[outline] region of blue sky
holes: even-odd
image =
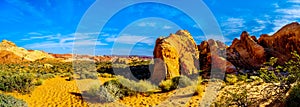
[[[72,53],[74,39],[75,35],[80,36],[79,41],[75,43],[87,47],[95,46],[95,54],[99,55],[122,54],[147,55],[151,56],[155,43],[156,38],[162,36],[167,36],[171,33],[175,33],[178,29],[186,29],[190,31],[196,41],[197,44],[206,39],[204,34],[200,28],[194,22],[189,15],[179,9],[166,5],[162,5],[150,3],[144,3],[137,5],[130,5],[119,11],[109,20],[99,17],[89,20],[96,20],[100,23],[105,23],[103,29],[90,30],[97,27],[99,23],[91,23],[85,26],[80,26],[82,30],[78,31],[78,25],[89,9],[96,0],[0,0],[0,39],[6,39],[15,42],[18,46],[30,49],[43,50],[52,53]],[[224,40],[228,45],[234,38],[238,38],[242,31],[247,31],[252,35],[258,36],[262,34],[272,34],[286,24],[300,20],[300,0],[253,0],[248,2],[240,0],[203,0],[215,17],[223,34]],[[101,4],[105,7],[107,14],[115,7],[108,4],[113,4],[117,1],[112,1]],[[102,10],[94,13],[95,16],[105,14]],[[175,2],[182,2],[178,0],[172,0]],[[201,26],[205,28],[210,26]],[[196,9],[192,11],[198,12]],[[188,2],[186,7],[189,7]]]

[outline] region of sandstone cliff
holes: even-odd
[[[197,73],[199,69],[199,52],[196,44],[193,38],[188,31],[184,30],[179,30],[174,34],[170,34],[170,36],[165,38],[158,38],[156,41],[154,52],[153,52],[155,60],[154,71],[152,76],[152,80],[158,82],[164,79],[170,79],[177,76],[182,75],[189,75],[195,73]]]

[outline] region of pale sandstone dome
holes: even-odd
[[[11,53],[7,55],[9,56],[13,56],[13,55],[17,56],[19,60],[34,61],[39,59],[48,58],[53,58],[52,56],[44,52],[36,50],[32,51],[29,51],[21,47],[17,47],[13,42],[7,40],[3,40],[0,44],[0,49],[1,53],[5,52],[7,53]]]
[[[179,76],[182,74],[185,75],[189,75],[195,73],[197,73],[199,69],[199,52],[196,44],[193,38],[189,32],[185,30],[179,30],[174,34],[170,34],[170,36],[165,38],[158,38],[156,41],[154,52],[153,52],[155,60],[154,71],[153,75],[151,76],[153,81],[158,82],[164,79],[170,79],[174,77]]]

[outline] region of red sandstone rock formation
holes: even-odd
[[[236,39],[234,39],[231,46],[226,50],[227,52],[227,60],[236,66],[236,67],[248,69],[250,70],[255,69],[259,69],[266,60],[266,56],[264,48],[255,42],[255,38],[254,40],[248,33],[244,31],[241,35],[240,38],[240,40]]]
[[[258,43],[259,44],[263,47],[264,47],[268,58],[271,57],[277,57],[278,59],[278,64],[283,64],[291,58],[291,54],[290,53],[294,51],[300,52],[300,27],[299,23],[295,22],[285,26],[271,36],[265,34],[263,35],[259,38]]]
[[[209,39],[208,41],[204,41],[198,46],[200,53],[200,68],[205,72],[210,72],[212,68],[213,69],[223,69],[223,72],[230,73],[236,72],[236,70],[233,64],[226,60],[225,51],[227,46],[223,43],[219,41],[214,41],[216,40]]]

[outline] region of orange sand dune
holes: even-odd
[[[90,107],[96,107],[103,106],[107,107],[132,106],[136,107],[161,106],[197,106],[202,97],[199,96],[192,96],[193,92],[193,88],[189,87],[180,89],[166,93],[160,93],[149,95],[141,95],[126,97],[121,100],[115,102],[109,103],[95,103],[85,102],[80,95],[79,87],[82,90],[87,90],[91,84],[100,84],[92,80],[80,80],[66,81],[65,78],[58,77],[51,79],[44,81],[43,85],[36,87],[34,91],[30,94],[24,95],[17,93],[7,93],[14,96],[17,98],[22,99],[27,102],[30,107]],[[111,78],[100,78],[101,84]]]

